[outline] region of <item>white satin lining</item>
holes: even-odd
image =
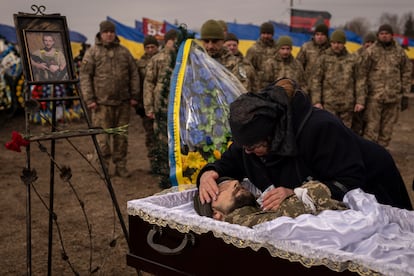
[[[321,260],[320,264],[326,259],[343,265],[349,269],[350,262],[359,267],[358,271],[366,269],[374,271],[387,275],[414,275],[414,220],[414,211],[409,211],[378,204],[374,196],[366,193],[359,189],[352,190],[345,195],[344,202],[352,209],[343,211],[324,211],[316,216],[308,214],[302,215],[294,219],[287,217],[281,217],[269,222],[259,224],[251,228],[214,220],[210,218],[200,217],[194,210],[192,201],[196,188],[180,192],[175,186],[170,193],[156,195],[140,199],[128,201],[127,206],[129,215],[138,215],[151,223],[157,223],[170,226],[182,232],[193,231],[198,234],[210,231],[217,237],[225,237],[237,246],[244,243],[252,247],[250,244],[266,248],[270,251],[275,250],[297,254],[306,258]]]

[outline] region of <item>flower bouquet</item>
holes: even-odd
[[[190,184],[195,184],[199,172],[203,166],[220,158],[231,142],[231,134],[228,122],[229,104],[246,90],[236,77],[223,66],[212,58],[192,39],[187,39],[181,46],[177,57],[177,61],[171,82],[168,115],[169,154],[170,175],[173,185]]]

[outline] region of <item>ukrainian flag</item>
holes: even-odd
[[[255,25],[249,24],[227,23],[228,28],[228,32],[233,33],[239,38],[239,50],[245,55],[247,52],[248,48],[250,48],[260,36],[260,27]],[[288,25],[270,21],[273,24],[275,32],[274,35],[274,39],[277,40],[281,36],[291,36],[293,43],[292,55],[296,56],[299,51],[300,47],[306,42],[311,40],[312,34],[291,32]],[[349,52],[353,52],[361,47],[361,38],[354,33],[349,31],[345,31],[347,37],[347,41],[346,46]],[[331,33],[335,30],[331,28],[330,32]]]
[[[231,33],[235,34],[239,40],[239,51],[245,56],[247,52],[247,51],[256,41],[259,38],[260,34],[260,27],[252,24],[225,23],[227,24],[227,26],[228,32]]]
[[[110,17],[107,17],[107,21],[108,20],[114,23],[116,27],[116,33],[118,37],[120,40],[121,45],[122,45],[129,49],[132,55],[137,59],[141,57],[144,53],[143,40],[144,42],[144,34],[136,29],[125,25],[117,21]]]
[[[82,44],[87,42],[87,37],[80,33],[75,31],[69,31],[69,37],[71,45],[72,54],[73,58],[74,58],[79,55],[80,52],[82,48]]]
[[[11,26],[3,24],[0,24],[0,35],[4,37],[8,42],[15,44],[17,44],[17,38],[15,28]]]

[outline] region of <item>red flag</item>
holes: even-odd
[[[292,32],[296,32],[313,33],[316,26],[323,23],[329,27],[330,23],[331,13],[324,11],[313,11],[305,10],[291,9],[291,20],[290,27]]]
[[[144,35],[151,35],[155,37],[159,41],[164,39],[165,32],[166,27],[164,22],[154,20],[147,18],[144,17],[142,23],[143,31]]]

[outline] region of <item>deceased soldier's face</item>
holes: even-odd
[[[49,49],[53,48],[55,42],[52,36],[47,36],[46,34],[43,38],[43,43],[45,48],[51,50]]]
[[[240,183],[238,180],[230,180],[220,183],[219,188],[219,193],[216,200],[212,201],[211,205],[213,210],[213,218],[218,220],[222,220],[226,214],[230,213],[237,208],[239,208],[248,205],[255,204],[256,200],[253,194],[242,185]]]

